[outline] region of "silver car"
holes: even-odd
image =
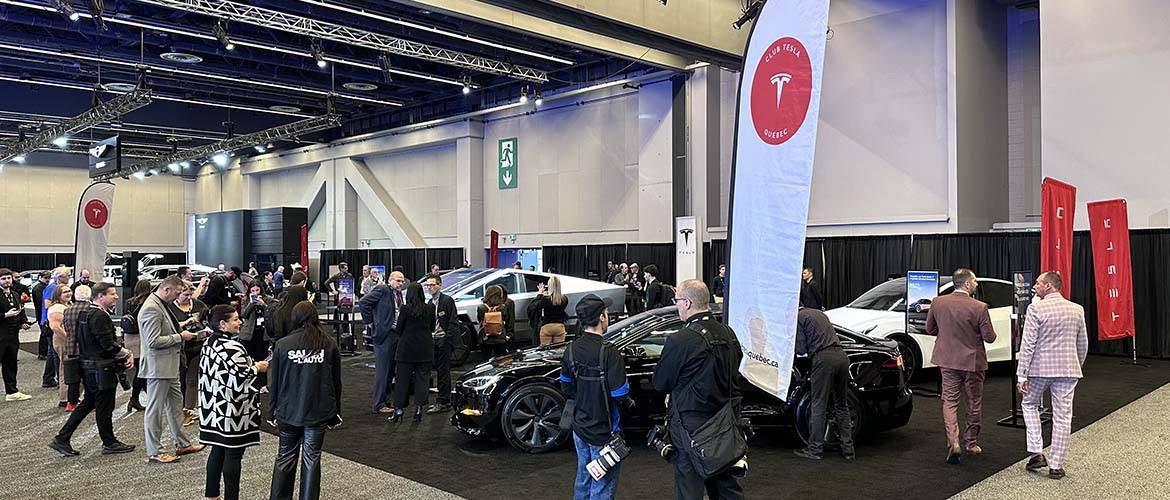
[[[460,363],[465,360],[469,351],[478,345],[478,307],[481,303],[487,286],[501,285],[515,304],[515,322],[513,342],[523,344],[531,344],[534,333],[526,313],[528,305],[537,294],[538,284],[548,283],[549,278],[555,276],[560,280],[563,292],[568,298],[567,310],[570,325],[575,323],[575,308],[578,301],[586,295],[591,293],[603,298],[609,298],[612,302],[610,314],[616,316],[624,313],[625,287],[576,277],[516,269],[465,268],[448,272],[442,275],[443,286],[442,291],[455,299],[459,318],[466,325],[462,345],[453,356],[455,362]]]

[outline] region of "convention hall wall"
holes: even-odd
[[[1166,83],[1170,76],[1170,33],[1164,20],[1170,17],[1170,2],[1159,0],[1133,0],[1120,4],[1087,0],[1066,0],[1045,3],[1040,16],[1043,174],[1077,186],[1076,228],[1087,228],[1086,202],[1123,197],[1128,201],[1130,227],[1138,228],[1170,228],[1170,197],[1167,193],[1170,175],[1165,159],[1170,156],[1170,141],[1166,140],[1166,117],[1170,99]]]
[[[0,241],[0,254],[15,253],[72,253],[74,242],[77,206],[83,191],[90,183],[87,169],[69,166],[30,165],[7,164],[0,174],[0,233],[5,235]],[[109,239],[110,251],[135,250],[155,252],[183,252],[186,246],[185,215],[193,204],[191,184],[170,176],[156,176],[141,180],[117,180]],[[39,155],[33,155],[29,160],[35,163]],[[83,158],[72,154],[71,159]]]

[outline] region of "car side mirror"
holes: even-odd
[[[630,345],[622,348],[621,353],[624,357],[631,358],[644,358],[648,356],[648,355],[644,347],[639,345]]]

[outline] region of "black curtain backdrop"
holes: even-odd
[[[442,270],[454,269],[459,267],[464,259],[463,253],[463,249],[461,248],[429,248],[425,249],[426,255],[427,269],[429,273],[429,266],[433,263],[437,263]]]
[[[426,274],[429,263],[426,259],[426,253],[425,249],[391,249],[392,267],[402,266],[407,282],[417,280]]]
[[[542,258],[545,271],[583,278],[587,277],[587,266],[586,261],[587,247],[583,245],[573,245],[569,246],[543,246]]]
[[[625,261],[626,255],[626,245],[622,244],[616,244],[612,245],[592,245],[587,247],[586,264],[586,273],[596,273],[597,279],[604,281],[608,274],[607,264],[610,260],[617,265]]]
[[[642,269],[651,264],[655,264],[659,269],[660,274],[659,279],[666,283],[675,283],[676,265],[675,245],[671,243],[652,244],[627,244],[626,258],[628,262],[637,262]]]
[[[60,265],[71,267],[75,266],[75,253],[63,253],[13,254],[0,254],[0,266],[19,272],[30,270],[50,270]],[[186,253],[160,253],[163,257],[155,262],[155,264],[186,264]],[[89,270],[93,273],[100,273],[100,270]]]
[[[904,275],[909,265],[911,244],[909,236],[880,236],[863,238],[831,238],[823,240],[823,251],[825,266],[823,274],[818,276],[814,274],[814,280],[819,282],[824,295],[827,309],[845,305],[870,288],[885,281],[890,277]]]
[[[463,248],[429,248],[427,249],[368,249],[324,250],[320,251],[319,269],[313,271],[319,284],[329,277],[329,267],[343,261],[349,265],[350,271],[354,276],[359,276],[363,265],[385,266],[387,273],[393,270],[394,266],[401,265],[408,280],[418,279],[425,275],[431,262],[436,262],[444,269],[453,269],[463,262]]]

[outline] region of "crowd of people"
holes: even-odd
[[[37,285],[26,291],[15,288],[16,273],[0,268],[0,357],[8,402],[31,399],[16,387],[17,332],[33,325],[24,312],[25,295],[45,297],[34,302],[45,345],[43,386],[58,388],[59,407],[70,416],[48,446],[64,456],[78,456],[70,438],[90,413],[94,413],[104,455],[136,451],[116,436],[111,421],[118,385],[132,392],[127,411],[143,413],[146,462],[165,465],[208,448],[205,497],[238,499],[243,451],[259,443],[262,420],[275,427],[279,442],[270,491],[271,498],[291,498],[298,462],[301,466],[301,498],[316,498],[320,488],[320,457],[325,431],[341,424],[340,350],[334,336],[323,331],[307,274],[296,270],[287,281],[282,268],[259,277],[232,267],[195,281],[188,267],[156,285],[141,280],[126,303],[120,326],[112,318],[120,296],[110,283],[92,283],[84,270],[74,282],[67,267],[40,274]],[[372,339],[376,369],[370,410],[395,422],[451,412],[451,356],[465,334],[453,297],[445,294],[436,264],[421,282],[409,281],[398,267],[383,279],[376,268],[363,266],[357,305]],[[684,280],[677,289],[660,281],[657,267],[609,263],[608,282],[628,286],[627,308],[637,311],[673,305],[685,325],[667,339],[652,378],[655,390],[667,395],[668,415],[665,439],[674,443],[695,443],[695,431],[733,409],[741,397],[737,372],[742,355],[735,333],[709,311],[728,289],[724,265],[710,288],[700,280]],[[1060,480],[1067,451],[1073,393],[1088,349],[1083,307],[1063,299],[1061,276],[1048,271],[1037,277],[1021,343],[1018,377],[1027,429],[1028,469]],[[602,339],[610,325],[610,300],[588,294],[577,302],[574,313],[581,331],[566,350],[559,377],[568,405],[562,426],[571,431],[579,459],[573,498],[612,498],[620,474],[622,409],[633,406],[621,353]],[[958,464],[963,454],[980,455],[981,403],[987,360],[983,344],[996,340],[986,304],[972,297],[979,283],[972,270],[961,268],[953,273],[954,293],[935,298],[927,316],[926,332],[937,337],[931,359],[941,370],[941,394],[948,463]],[[830,411],[845,460],[855,458],[848,406],[849,362],[808,269],[803,270],[794,354],[812,358],[810,440],[796,455],[821,460]],[[738,479],[747,469],[741,461],[709,474],[703,461],[676,444],[673,456],[676,498],[743,498]],[[516,305],[501,285],[488,286],[477,312],[479,342],[490,356],[507,353],[515,331]],[[534,342],[545,345],[565,341],[568,300],[557,277],[551,277],[528,307]],[[1044,392],[1050,392],[1054,415],[1052,456],[1044,456],[1039,409]],[[346,263],[322,287],[335,296],[341,279],[350,278]],[[432,371],[438,384],[438,401],[428,401]],[[966,425],[961,434],[957,410],[965,399]],[[183,428],[199,423],[195,440]],[[261,398],[268,393],[267,415],[261,414]],[[174,449],[164,449],[164,429]]]

